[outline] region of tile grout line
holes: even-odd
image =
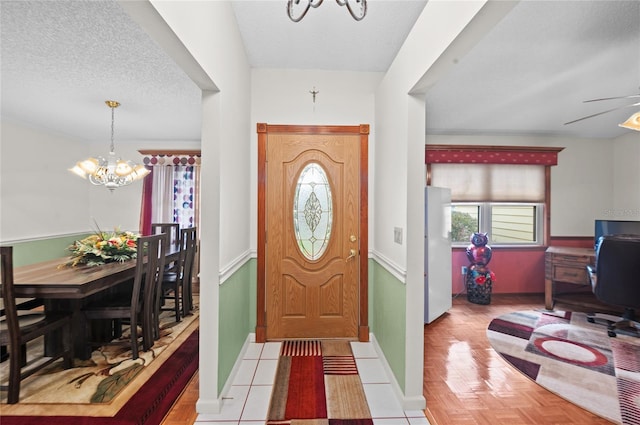
[[[240,425],[242,421],[242,417],[246,408],[249,396],[251,392],[257,371],[260,360],[262,358],[262,354],[265,347],[263,343],[258,354],[256,361],[256,365],[252,375],[251,381],[250,379],[249,383],[247,393],[242,406],[240,410],[238,418],[235,422]],[[248,358],[242,358],[242,362],[249,360],[255,360]]]

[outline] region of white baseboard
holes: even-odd
[[[243,345],[226,382],[217,400],[205,400],[199,399],[196,404],[196,411],[199,415],[218,414],[221,412],[225,397],[229,392],[242,363],[245,354],[250,343],[255,341],[255,333],[249,333]]]
[[[221,392],[220,398],[224,398],[228,394],[234,381],[237,374],[240,368],[246,352],[250,343],[255,341],[255,333],[249,333],[246,338],[244,343],[236,360],[229,376]]]
[[[201,415],[214,414],[219,414],[222,409],[222,403],[220,399],[212,400],[205,400],[199,399],[196,403],[196,412],[198,412],[198,418],[196,419],[196,423],[201,417]]]
[[[426,400],[423,395],[407,397],[400,387],[390,366],[387,361],[385,356],[373,333],[370,333],[370,339],[388,377],[396,396],[401,403],[404,410],[422,410],[426,409]]]

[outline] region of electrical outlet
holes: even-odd
[[[468,266],[461,266],[461,275],[466,275],[468,270],[467,267]]]

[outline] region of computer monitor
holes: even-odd
[[[640,235],[640,221],[620,220],[607,220],[597,219],[595,222],[594,245],[596,247],[601,236],[620,234],[633,234]]]

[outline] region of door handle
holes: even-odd
[[[354,258],[356,256],[357,252],[355,249],[350,249],[349,256],[344,260],[347,262],[352,258]]]

